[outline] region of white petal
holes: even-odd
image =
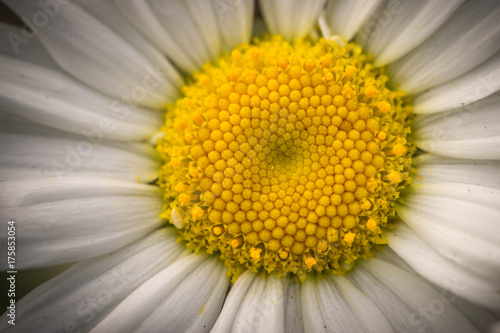
[[[129,21],[167,55],[171,58],[174,63],[186,72],[191,73],[199,69],[205,62],[213,60],[219,56],[222,47],[231,49],[235,46],[249,41],[253,16],[253,1],[245,0],[226,2],[216,2],[199,1],[181,2],[177,0],[168,2],[153,0],[148,2],[144,1],[126,0],[119,1],[115,0],[116,4]]]
[[[18,243],[17,260],[19,268],[32,268],[67,263],[94,257],[120,248],[142,237],[164,223],[159,217],[163,204],[158,187],[141,184],[95,178],[82,178],[64,177],[60,179],[54,178],[45,178],[26,181],[14,181],[0,182],[1,202],[2,208],[0,214],[3,220],[17,220]],[[2,231],[2,239],[6,239],[6,231]]]
[[[409,227],[404,224],[399,224],[397,229],[386,234],[389,246],[400,256],[418,273],[433,283],[457,295],[477,304],[496,309],[500,308],[500,295],[498,292],[499,287],[498,282],[494,283],[471,272],[451,262],[439,254],[413,232]]]
[[[32,32],[31,32],[25,27],[21,28],[0,22],[0,54],[19,59],[25,61],[30,62],[53,69],[59,69],[59,66],[55,62]]]
[[[92,332],[155,331],[159,330],[167,332],[209,331],[220,309],[229,281],[222,264],[213,259],[203,255],[193,254],[178,261],[159,273],[139,287],[114,309]]]
[[[58,276],[38,287],[16,303],[16,315],[24,319],[16,321],[16,329],[22,332],[63,332],[67,330],[75,330],[88,331],[108,315],[110,311],[134,290],[157,273],[174,262],[185,248],[174,239],[178,236],[172,230],[162,229],[133,244],[111,254],[75,264]],[[8,331],[9,324],[3,320],[0,324],[0,331]]]
[[[477,101],[490,95],[500,90],[500,55],[498,52],[482,64],[458,78],[431,89],[417,96],[413,102],[413,111],[417,114],[428,114],[446,111],[464,106]]]
[[[272,34],[281,34],[287,40],[292,41],[296,39],[305,37],[310,31],[317,19],[326,1],[327,0],[296,1],[298,0],[260,0],[261,9],[266,23],[269,30]]]
[[[160,112],[137,107],[109,98],[90,89],[63,73],[14,59],[0,56],[0,108],[6,111],[12,112],[35,121],[61,130],[99,139],[103,138],[124,141],[140,141],[148,139],[160,126],[162,121],[162,116]]]
[[[411,324],[410,319],[413,314],[411,309],[391,290],[390,286],[388,287],[383,284],[376,279],[364,269],[362,265],[358,265],[348,276],[349,278],[357,287],[360,290],[375,303],[382,312],[394,330],[397,331],[403,330],[406,332],[410,332],[414,333],[421,332],[421,328]]]
[[[302,286],[302,292],[301,296],[304,325],[304,332],[364,332],[366,329],[360,321],[354,314],[349,305],[344,299],[333,283],[330,279],[322,279],[306,278]]]
[[[284,310],[285,316],[284,320],[285,324],[285,332],[290,333],[304,333],[302,314],[301,301],[301,287],[302,283],[296,278],[287,278],[283,277],[282,279],[284,300]]]
[[[500,274],[500,247],[498,243],[500,231],[500,208],[498,204],[500,200],[500,190],[471,185],[447,183],[437,183],[435,184],[424,184],[412,186],[412,190],[405,198],[404,205],[398,205],[396,209],[399,217],[440,254],[452,261],[477,274],[493,280]]]
[[[281,280],[272,275],[267,277],[257,277],[248,290],[240,305],[233,324],[231,332],[270,332],[284,332],[283,288]]]
[[[395,4],[390,2],[384,9],[382,9],[376,17],[377,22],[368,42],[367,48],[367,52],[374,54],[374,66],[383,66],[398,59],[413,49],[425,40],[442,25],[465,0],[428,0],[422,1],[406,1]]]
[[[222,35],[224,50],[226,52],[230,51],[237,46],[244,43],[250,42],[252,31],[252,27],[254,20],[254,0],[238,0],[236,1],[216,1],[212,3],[217,16],[220,34]]]
[[[129,105],[121,101],[112,99],[94,91],[83,85],[64,73],[0,55],[0,108],[6,111],[12,112],[40,123],[66,131],[92,137],[126,141],[138,141],[147,139],[161,126],[162,116],[160,112],[150,110]]]
[[[449,182],[476,185],[500,189],[500,161],[478,160],[471,160],[448,158],[430,154],[425,154],[413,159],[413,164],[417,169],[416,177],[413,180],[418,183],[428,183]]]
[[[161,108],[168,102],[173,102],[166,97],[176,95],[170,90],[172,86],[168,84],[168,77],[162,73],[160,68],[146,58],[137,50],[107,27],[75,5],[68,2],[61,4],[53,2],[41,9],[37,2],[11,0],[3,1],[20,16],[24,18],[26,24],[32,29],[54,59],[62,68],[90,86],[118,99],[122,99],[150,107]]]
[[[363,264],[367,271],[400,298],[413,312],[409,319],[410,325],[418,325],[420,330],[428,330],[438,332],[477,332],[465,317],[450,304],[440,298],[440,295],[425,283],[416,277],[392,265],[377,259],[370,259]]]
[[[110,332],[133,331],[150,313],[156,309],[171,292],[175,290],[178,286],[198,265],[202,264],[206,257],[199,255],[193,254],[175,262],[155,275],[140,286],[123,301],[105,318],[94,329],[95,332]]]
[[[325,10],[325,19],[331,29],[331,33],[334,35],[340,35],[347,40],[351,40],[353,38],[363,25],[375,13],[382,1],[380,0],[375,0],[367,2],[344,0],[329,0],[328,4]],[[366,33],[364,30],[359,34],[362,36],[367,33],[370,27],[366,27]]]
[[[416,145],[423,150],[439,155],[458,158],[475,159],[500,159],[500,149],[498,149],[500,142],[500,112],[497,111],[500,104],[500,94],[497,93],[480,101],[470,104],[462,108],[436,114],[423,116],[416,119],[413,125],[415,129]]]
[[[147,57],[153,63],[162,69],[162,73],[164,73],[168,76],[169,80],[167,84],[173,83],[175,86],[169,87],[168,92],[174,93],[169,99],[175,99],[178,95],[177,89],[181,88],[184,84],[183,79],[160,51],[154,46],[139,32],[134,28],[120,12],[113,0],[71,0],[77,4],[87,12],[111,29],[118,35],[132,45],[135,49],[140,50],[141,54]]]
[[[384,315],[372,301],[355,287],[354,287],[350,281],[343,277],[337,277],[335,275],[332,279],[357,318],[362,322],[367,329],[367,332],[394,332]]]
[[[247,270],[237,280],[232,287],[224,303],[224,306],[211,332],[216,333],[222,333],[231,331],[232,326],[235,319],[238,311],[248,290],[252,284],[257,275]]]
[[[391,65],[389,73],[399,89],[403,89],[408,94],[415,94],[460,76],[483,62],[500,49],[500,26],[497,22],[500,18],[500,3],[495,0],[485,0],[483,1],[469,1],[459,8],[441,28],[418,47]]]
[[[93,142],[84,137],[72,136],[68,138],[54,137],[56,138],[22,135],[0,134],[0,177],[0,181],[32,179],[37,178],[71,176],[98,177],[129,181],[138,181],[146,183],[154,181],[158,176],[158,162],[156,153],[151,146],[144,144],[126,144],[111,142]]]
[[[163,301],[138,327],[137,332],[149,332],[160,330],[167,332],[209,332],[215,322],[220,311],[229,285],[229,279],[226,274],[227,270],[220,261],[214,258],[206,257],[203,263],[201,264],[178,285]],[[133,306],[137,306],[134,302]]]
[[[192,58],[191,52],[187,52],[179,45],[176,42],[169,32],[165,30],[159,20],[155,15],[153,11],[144,0],[139,1],[133,0],[115,0],[115,3],[123,14],[138,30],[142,32],[145,37],[150,39],[154,44],[172,59],[173,62],[186,72],[193,72],[199,68],[197,62]]]

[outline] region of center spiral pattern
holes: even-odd
[[[320,40],[316,45],[304,40],[289,44],[277,36],[240,47],[220,59],[216,65],[208,64],[194,76],[193,83],[184,88],[185,97],[167,112],[163,138],[159,143],[158,149],[165,161],[161,171],[160,184],[165,191],[164,216],[180,229],[181,240],[195,250],[219,254],[236,278],[244,269],[263,270],[280,275],[291,272],[303,279],[307,272],[327,270],[340,274],[350,269],[357,258],[369,258],[375,245],[385,243],[383,229],[389,227],[399,193],[408,183],[411,147],[407,141],[410,110],[402,92],[395,92],[386,88],[386,77],[369,63],[369,59],[355,43],[343,47]]]

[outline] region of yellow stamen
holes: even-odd
[[[352,232],[349,232],[345,234],[343,239],[345,243],[352,244],[354,242],[356,235],[356,234]]]
[[[255,260],[259,260],[261,257],[262,249],[258,248],[251,248],[250,250],[250,254],[251,258]]]
[[[369,230],[374,231],[376,230],[377,226],[377,222],[373,219],[369,219],[367,222],[366,226]]]

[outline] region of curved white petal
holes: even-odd
[[[363,263],[363,267],[374,277],[401,299],[402,302],[408,306],[412,313],[408,319],[411,326],[418,325],[420,330],[430,330],[436,332],[476,332],[475,329],[465,317],[450,304],[440,298],[440,294],[418,278],[405,271],[383,261],[376,259],[370,259]]]
[[[360,319],[356,317],[349,305],[344,299],[333,283],[330,279],[321,279],[306,278],[302,286],[301,301],[302,299],[302,312],[305,332],[364,332],[366,329]]]
[[[404,303],[398,295],[391,290],[390,286],[388,287],[383,284],[376,279],[364,269],[362,265],[359,265],[347,276],[356,286],[362,292],[374,302],[376,303],[379,309],[385,316],[387,320],[390,324],[393,330],[397,331],[401,330],[414,333],[421,332],[421,325],[415,325],[415,321],[411,320],[414,315],[413,311]]]
[[[6,221],[11,220],[17,221],[17,246],[16,261],[20,269],[32,268],[67,263],[94,257],[120,248],[142,237],[164,223],[159,217],[162,207],[161,195],[157,187],[142,184],[96,178],[64,177],[60,179],[54,178],[31,179],[26,181],[12,181],[0,182],[1,218]],[[6,231],[2,231],[1,239],[5,240],[7,236]],[[5,254],[6,248],[0,250]]]
[[[284,314],[285,332],[290,333],[304,333],[302,314],[301,301],[301,287],[302,283],[296,278],[287,278],[283,277],[282,279],[284,300]]]
[[[500,3],[495,0],[467,1],[456,11],[444,25],[419,46],[390,66],[390,76],[396,84],[398,89],[402,89],[408,94],[416,94],[460,76],[483,62],[500,49],[500,26],[497,22],[500,18]]]
[[[344,0],[329,0],[325,12],[325,19],[333,35],[339,35],[343,37],[347,40],[351,40],[361,28],[374,14],[382,2],[381,0],[375,0],[367,2]],[[359,38],[366,38],[375,25],[376,24],[367,25],[364,30],[361,30]]]
[[[22,28],[4,23],[0,22],[0,54],[19,59],[53,69],[59,69],[59,67],[45,49],[38,39],[36,39],[34,34],[26,27]]]
[[[431,282],[464,298],[474,303],[496,309],[500,309],[500,294],[497,292],[499,288],[498,282],[493,282],[477,275],[457,265],[440,255],[405,224],[399,224],[397,230],[386,233],[389,246],[413,268],[418,273]]]
[[[450,260],[477,274],[493,280],[500,274],[500,247],[498,243],[500,231],[500,208],[498,204],[500,200],[500,190],[472,185],[449,183],[412,185],[412,190],[405,198],[404,204],[396,207],[397,215],[439,253]]]
[[[412,228],[415,232],[438,252],[445,257],[461,266],[474,272],[479,275],[492,279],[498,276],[500,271],[500,246],[488,240],[458,229],[456,226],[448,226],[443,220],[451,219],[459,214],[461,211],[454,214],[448,214],[447,209],[454,208],[462,202],[455,200],[442,202],[441,200],[435,200],[435,197],[419,197],[414,200],[408,199],[404,206],[398,206],[397,212],[401,219]],[[470,225],[474,221],[482,218],[482,214],[478,213],[481,207],[477,205],[471,207],[466,204],[467,214],[463,216],[469,222],[469,228],[473,229],[476,227]],[[425,200],[437,203],[431,207],[422,207]],[[442,205],[437,206],[438,202]],[[489,223],[495,223],[494,220]]]
[[[254,15],[254,7],[255,5],[253,0],[239,0],[235,1],[216,1],[212,3],[216,14],[220,33],[222,37],[223,45],[223,51],[230,51],[237,46],[244,43],[250,42],[255,18]]]
[[[103,95],[88,88],[62,72],[53,70],[29,63],[0,55],[0,109],[12,112],[40,123],[66,131],[86,136],[124,141],[142,141],[147,139],[162,125],[162,113],[130,105]]]
[[[283,294],[283,289],[281,280],[272,275],[264,278],[257,277],[249,288],[241,303],[232,326],[232,331],[237,332],[278,332],[284,332],[284,314],[283,305],[284,301]]]
[[[412,50],[424,41],[442,25],[465,0],[422,0],[420,1],[404,1],[397,3],[388,3],[375,17],[376,22],[373,34],[371,34],[367,44],[367,52],[374,54],[374,66],[383,66],[398,59]]]
[[[498,149],[500,142],[500,113],[498,109],[500,105],[500,95],[498,93],[462,108],[431,115],[421,116],[415,119],[413,126],[415,130],[416,145],[423,150],[439,155],[458,158],[495,160],[500,158],[500,149]]]
[[[159,165],[154,149],[146,144],[126,144],[102,141],[93,142],[84,137],[72,136],[68,138],[62,137],[45,137],[9,134],[0,134],[0,177],[0,181],[13,180],[21,180],[48,177],[76,176],[95,177],[128,181],[138,181],[146,183],[154,181],[158,176],[158,169]]]
[[[497,53],[483,63],[460,77],[431,89],[417,96],[413,101],[413,112],[417,114],[429,114],[441,112],[465,106],[482,99],[500,90],[500,53]]]
[[[359,321],[361,321],[367,329],[367,332],[394,332],[384,315],[375,304],[375,303],[360,291],[348,280],[344,277],[336,277],[335,275],[332,279],[346,301]]]
[[[224,303],[224,306],[211,332],[215,333],[219,332],[220,333],[229,332],[231,329],[234,321],[245,296],[257,275],[247,270],[237,280],[232,287]]]
[[[143,284],[114,309],[107,317],[94,328],[93,332],[105,332],[144,331],[149,332],[159,330],[166,332],[208,332],[215,321],[223,301],[230,279],[225,275],[226,269],[215,259],[201,255],[193,254],[176,262]]]
[[[175,240],[177,234],[170,229],[163,229],[155,232],[141,240],[116,252],[93,259],[75,264],[61,274],[38,287],[16,303],[16,315],[23,320],[16,320],[16,329],[22,332],[63,332],[69,330],[75,330],[88,331],[109,314],[111,310],[115,307],[133,291],[157,273],[170,265],[184,252],[185,248]],[[3,320],[0,324],[0,330],[5,332],[10,325]]]
[[[447,182],[476,185],[500,189],[500,161],[480,160],[472,160],[448,158],[430,154],[425,154],[413,159],[413,165],[417,168],[416,176],[412,179],[417,183],[432,183]]]
[[[292,0],[259,0],[262,10],[264,19],[271,34],[281,34],[287,41],[292,41],[298,38],[303,38],[310,32],[318,17],[326,1],[327,0],[312,0],[308,1]]]
[[[62,68],[90,86],[99,90],[115,98],[154,108],[162,108],[167,102],[171,102],[176,99],[169,100],[167,96],[175,96],[168,78],[155,63],[150,61],[137,50],[107,27],[80,8],[70,2],[53,2],[43,7],[40,2],[9,0],[3,0],[7,5],[16,12],[35,33],[44,46],[54,59]]]
[[[113,0],[71,0],[76,4],[111,29],[118,35],[132,45],[135,49],[140,50],[141,54],[145,56],[154,64],[162,69],[162,73],[166,74],[169,79],[166,83],[175,85],[167,89],[174,94],[168,98],[173,99],[178,97],[177,89],[181,88],[184,84],[182,77],[159,50],[154,46],[138,31],[134,28],[120,12]]]
[[[227,270],[220,261],[214,258],[206,257],[205,262],[198,267],[188,276],[178,286],[172,293],[165,298],[160,306],[142,322],[138,328],[137,332],[151,332],[155,330],[162,329],[166,332],[209,332],[217,319],[227,292],[230,280],[226,274]]]
[[[127,19],[171,59],[178,66],[186,72],[191,73],[201,68],[204,63],[215,59],[220,53],[223,48],[230,49],[249,40],[251,33],[251,27],[253,15],[253,2],[249,0],[232,1],[228,2],[222,1],[209,2],[205,1],[196,1],[182,2],[178,0],[165,2],[156,0],[147,1],[123,0],[115,0],[116,4]]]

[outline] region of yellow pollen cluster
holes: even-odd
[[[193,83],[184,88],[185,97],[169,110],[164,128],[165,136],[159,143],[158,150],[166,162],[160,171],[160,184],[164,191],[164,217],[170,219],[173,213],[182,215],[181,239],[194,250],[219,254],[236,277],[244,270],[275,272],[279,276],[291,272],[303,279],[307,272],[327,270],[340,274],[350,269],[356,259],[370,257],[374,246],[386,242],[382,232],[394,214],[394,204],[399,192],[409,181],[408,172],[412,148],[406,140],[410,111],[402,92],[391,91],[384,86],[387,79],[380,70],[374,68],[358,46],[350,44],[342,48],[322,40],[315,44],[303,40],[290,44],[276,36],[239,47],[214,64],[206,64],[200,73],[195,74]]]

